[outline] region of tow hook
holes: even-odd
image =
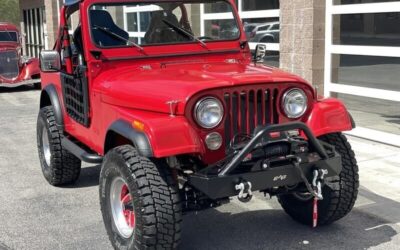
[[[241,181],[239,184],[235,185],[235,189],[239,191],[238,198],[238,200],[244,203],[249,202],[252,198],[253,197],[252,192],[252,186],[251,182],[247,182]]]

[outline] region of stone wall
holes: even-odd
[[[325,0],[280,0],[280,26],[281,30],[280,39],[280,67],[285,70],[299,75],[314,85],[319,88],[319,93],[323,93],[324,75],[324,58],[325,36]]]

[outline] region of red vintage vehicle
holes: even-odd
[[[313,87],[302,79],[275,68],[258,63],[265,56],[265,46],[258,46],[253,58],[233,0],[144,0],[81,0],[66,1],[60,15],[60,33],[53,51],[41,52],[42,89],[37,127],[38,150],[43,174],[49,183],[56,186],[73,183],[78,179],[82,161],[102,165],[99,188],[101,210],[109,238],[116,249],[176,249],[180,240],[182,213],[223,205],[236,195],[240,202],[249,202],[256,190],[277,197],[284,210],[295,220],[308,225],[326,225],[340,219],[350,212],[356,199],[359,184],[357,163],[353,151],[342,132],[350,130],[356,125],[340,100],[319,97]],[[211,12],[223,12],[219,19],[202,23],[200,10]],[[80,24],[70,37],[68,21],[73,13],[80,16]],[[215,27],[230,26],[229,32],[218,32]],[[145,30],[144,34],[132,30]],[[139,14],[143,21],[137,22]]]
[[[16,87],[29,84],[35,84],[39,86],[40,82],[40,77],[39,60],[35,58],[28,58],[22,55],[21,40],[20,34],[16,26],[10,23],[0,22],[0,87]]]

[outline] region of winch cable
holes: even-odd
[[[307,189],[313,197],[318,197],[318,193],[314,190],[312,186],[306,177],[303,171],[300,166],[301,158],[295,158],[297,159],[293,161],[293,164],[298,173],[303,181]]]

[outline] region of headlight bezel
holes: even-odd
[[[307,112],[309,104],[308,105],[309,99],[306,92],[306,91],[300,88],[289,88],[291,89],[287,89],[284,93],[281,100],[281,108],[283,112],[284,115],[290,119],[297,119],[303,116]],[[295,91],[300,93],[304,98],[304,106],[302,112],[296,115],[292,114],[286,109],[287,99],[291,93],[295,92]]]
[[[206,96],[197,101],[193,112],[193,118],[197,125],[204,129],[213,129],[219,126],[221,123],[224,117],[225,113],[225,109],[221,101],[217,98],[213,96]],[[214,101],[220,107],[221,111],[221,115],[215,124],[211,125],[204,124],[199,117],[199,108],[200,110],[202,104],[207,101],[211,101],[209,100]]]

